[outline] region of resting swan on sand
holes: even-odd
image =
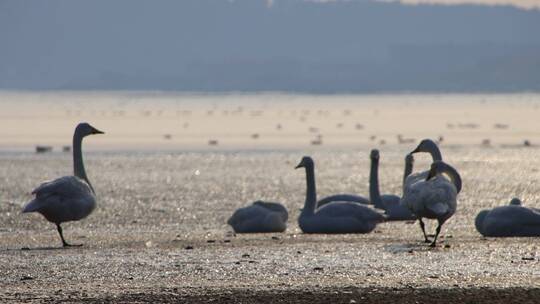
[[[540,210],[535,208],[529,208],[521,205],[521,201],[517,198],[511,200],[510,205],[497,207],[490,210],[484,210],[479,213],[475,220],[475,225],[478,232],[487,237],[536,237],[540,236]]]
[[[337,201],[329,203],[317,209],[316,190],[314,168],[314,161],[309,157],[305,156],[295,168],[305,168],[307,188],[305,204],[298,219],[299,225],[304,233],[369,233],[375,228],[377,224],[384,221],[384,216],[370,208],[357,203]]]
[[[455,212],[457,207],[457,194],[461,191],[462,183],[459,173],[451,166],[441,161],[433,162],[425,180],[421,180],[414,183],[408,187],[401,200],[401,204],[409,209],[412,213],[416,215],[425,238],[425,242],[430,242],[426,234],[424,224],[421,218],[437,219],[438,223],[435,236],[431,244],[432,248],[436,246],[436,241],[442,226]],[[441,175],[446,174],[450,177],[450,181]]]
[[[370,177],[370,186],[369,190],[371,203],[377,208],[385,210],[386,220],[388,221],[415,220],[416,216],[411,213],[408,209],[400,204],[400,197],[396,195],[388,194],[381,195],[379,190],[378,171],[380,155],[378,149],[372,149],[370,155],[371,162]],[[404,178],[410,174],[410,170],[412,170],[412,165],[413,157],[406,157],[405,162],[405,167]]]
[[[236,233],[258,233],[281,232],[286,231],[286,223],[288,219],[288,213],[285,207],[278,203],[258,201],[256,201],[250,206],[237,209],[227,222],[230,226],[231,225]]]
[[[94,209],[96,205],[96,199],[94,190],[86,174],[83,162],[82,151],[82,141],[85,136],[95,134],[104,134],[87,123],[80,123],[75,130],[73,138],[73,152],[74,176],[65,176],[42,184],[31,192],[35,194],[35,198],[24,207],[22,213],[37,212],[41,214],[49,221],[55,224],[62,241],[64,247],[81,245],[71,245],[65,241],[60,223],[71,221],[76,221],[84,218],[90,214]]]

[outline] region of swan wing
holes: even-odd
[[[357,195],[347,194],[336,194],[338,195],[334,195],[326,197],[318,201],[317,205],[320,207],[329,203],[334,202],[340,201],[343,202],[353,202],[363,204],[370,204],[370,200],[365,197]]]
[[[65,197],[77,197],[83,195],[88,195],[92,193],[91,189],[87,183],[83,180],[77,177],[73,176],[66,176],[59,178],[52,181],[45,182],[32,191],[32,194],[35,194],[37,198],[43,197],[51,195],[59,195]]]
[[[381,214],[370,208],[356,203],[350,202],[333,202],[325,205],[317,210],[316,215],[318,216],[335,217],[333,218],[342,217],[353,217],[358,218],[365,221],[375,221],[379,222],[384,220],[384,216]]]
[[[275,202],[274,202],[254,201],[253,205],[261,207],[266,209],[271,212],[275,212],[280,214],[284,221],[288,221],[288,211],[282,204]]]

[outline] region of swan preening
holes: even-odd
[[[442,156],[440,151],[436,143],[429,139],[423,139],[419,144],[414,150],[409,153],[412,159],[412,154],[421,152],[425,152],[430,154],[432,158],[433,162],[438,161],[442,161]],[[407,174],[407,176],[404,180],[403,190],[404,194],[407,190],[407,187],[416,182],[425,179],[430,171],[422,171],[422,172]],[[412,170],[412,164],[411,166],[411,172]]]
[[[411,212],[417,216],[426,242],[430,242],[426,234],[424,225],[422,218],[436,219],[438,223],[435,236],[430,246],[434,247],[442,226],[455,212],[457,207],[457,195],[461,190],[462,182],[459,173],[451,166],[441,161],[435,161],[432,164],[427,176],[424,180],[419,180],[407,186],[406,192],[404,192],[401,200],[401,204],[407,207]],[[441,175],[446,174],[450,177],[450,181]]]
[[[411,220],[415,220],[416,216],[411,213],[408,209],[400,204],[400,197],[396,195],[388,194],[381,195],[380,193],[379,186],[378,171],[380,155],[378,149],[373,149],[370,154],[371,166],[370,170],[369,193],[371,203],[377,208],[385,211],[386,219],[388,221]],[[405,163],[404,178],[409,175],[412,169],[412,165],[413,157],[406,157]]]
[[[305,203],[298,220],[299,226],[304,233],[366,233],[370,232],[375,228],[377,224],[384,221],[384,216],[366,206],[353,202],[337,201],[328,203],[318,208],[317,204],[314,167],[314,161],[306,155],[295,168],[305,168],[307,189]]]
[[[252,205],[237,209],[227,222],[230,226],[231,225],[236,233],[258,233],[281,232],[286,231],[286,223],[288,219],[288,213],[285,207],[278,203],[271,202],[255,201]]]
[[[82,152],[82,141],[85,136],[95,134],[103,134],[104,132],[98,130],[87,123],[81,123],[76,126],[73,138],[73,153],[74,175],[70,176],[65,176],[42,184],[31,192],[35,194],[35,198],[24,207],[22,213],[37,212],[41,214],[49,221],[56,225],[64,247],[71,246],[64,238],[62,230],[61,223],[83,219],[91,213],[96,205],[96,199],[94,190],[86,174],[83,161]]]
[[[489,237],[535,237],[540,236],[540,210],[533,208],[529,208],[521,205],[521,201],[517,198],[511,200],[510,205],[497,207],[490,210],[482,210],[477,216],[475,220],[475,225],[478,232],[484,236]]]

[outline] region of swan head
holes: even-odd
[[[314,163],[311,157],[307,156],[304,156],[300,162],[295,168],[296,169],[300,168],[304,168],[313,167],[314,165]]]
[[[372,149],[370,155],[371,160],[379,160],[380,157],[379,150],[375,149]]]
[[[431,151],[438,149],[437,145],[433,140],[429,139],[423,139],[419,144],[414,150],[409,153],[411,154],[421,152],[426,152],[431,153]]]
[[[522,203],[520,199],[518,198],[514,198],[510,201],[509,205],[518,205],[518,206],[522,205]]]
[[[480,232],[482,235],[483,233],[483,223],[485,219],[489,212],[489,210],[481,210],[483,211],[479,212],[475,219],[475,226],[478,232]]]
[[[83,137],[88,135],[99,134],[103,134],[105,133],[95,128],[89,124],[85,122],[78,124],[75,130],[75,133],[79,134]]]

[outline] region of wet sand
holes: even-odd
[[[117,149],[114,143],[103,144],[108,135],[87,137],[86,168],[98,195],[98,207],[87,219],[64,225],[65,237],[73,243],[84,243],[83,247],[63,249],[54,226],[37,214],[20,214],[21,207],[31,199],[30,191],[42,181],[71,173],[71,157],[69,153],[34,154],[31,146],[20,146],[0,152],[0,287],[0,302],[139,302],[320,303],[374,303],[398,301],[405,303],[504,303],[511,302],[534,303],[540,294],[538,238],[483,238],[475,231],[473,219],[480,210],[508,203],[513,196],[521,197],[526,205],[538,207],[540,199],[540,151],[537,147],[505,146],[496,143],[488,147],[473,143],[453,141],[454,136],[446,135],[442,147],[443,157],[460,171],[464,182],[457,213],[443,226],[441,241],[434,250],[424,245],[417,223],[383,223],[373,233],[362,235],[303,235],[299,229],[296,220],[303,205],[305,192],[304,171],[293,169],[303,155],[312,155],[316,163],[317,189],[320,197],[337,193],[368,194],[369,149],[376,146],[381,152],[380,180],[382,193],[400,194],[404,154],[414,148],[414,144],[369,144],[369,138],[355,146],[331,145],[313,146],[308,143],[280,146],[272,150],[228,147],[208,147],[206,143],[186,149],[158,146],[154,152],[149,149]],[[235,209],[258,199],[280,201],[288,208],[290,216],[286,233],[235,235],[225,222]],[[473,118],[489,136],[496,139],[500,132],[507,132],[508,142],[519,142],[522,134],[513,123],[508,130],[494,129],[488,121],[499,121],[501,117]],[[414,167],[418,170],[429,167],[429,157],[419,154]],[[114,125],[93,124],[114,135]],[[434,231],[436,223],[429,221],[428,230]],[[367,125],[360,133],[368,138]],[[388,127],[388,135],[397,129]],[[149,145],[135,142],[136,147]]]

